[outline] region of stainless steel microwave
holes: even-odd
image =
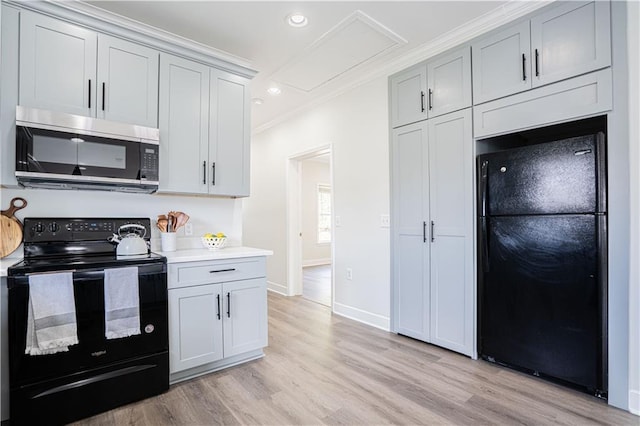
[[[158,129],[51,111],[17,106],[16,111],[16,177],[19,184],[26,187],[61,189],[93,189],[130,192],[152,193],[157,190],[159,181],[159,133]]]

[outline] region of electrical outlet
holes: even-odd
[[[351,268],[347,268],[346,271],[346,279],[348,280],[352,280],[353,276],[352,275],[352,270]]]
[[[184,227],[185,236],[189,236],[193,235],[193,224],[191,223],[186,223]]]
[[[335,225],[336,227],[340,227],[341,225],[341,219],[339,215],[336,215],[334,218]]]
[[[390,218],[388,214],[382,214],[380,217],[381,224],[379,225],[383,228],[389,228],[390,226]]]

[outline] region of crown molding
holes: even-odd
[[[98,31],[107,34],[130,40],[152,48],[174,54],[248,78],[253,78],[258,72],[251,68],[251,64],[248,60],[194,41],[155,27],[99,8],[79,0],[65,1],[46,0],[42,1],[20,0],[2,0],[3,3],[11,4],[19,8],[41,13]]]
[[[531,0],[527,1],[511,0],[505,4],[470,21],[442,35],[431,41],[420,46],[397,58],[373,69],[359,71],[362,77],[336,89],[278,117],[252,129],[252,135],[256,135],[285,122],[304,112],[312,109],[369,82],[381,77],[387,77],[397,72],[433,57],[450,49],[462,45],[503,25],[511,23],[553,2],[553,0]]]

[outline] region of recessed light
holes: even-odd
[[[253,98],[252,101],[253,104],[258,105],[262,105],[264,101],[262,98]]]
[[[281,89],[277,87],[274,86],[267,89],[267,92],[272,95],[277,95],[281,93]]]
[[[308,22],[307,17],[299,13],[292,13],[287,17],[287,21],[290,26],[297,27],[302,27],[306,26]]]

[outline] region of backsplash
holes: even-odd
[[[21,197],[27,200],[28,206],[15,214],[21,221],[26,217],[149,217],[152,221],[151,250],[160,251],[160,232],[155,226],[155,220],[159,214],[165,214],[171,210],[182,211],[190,216],[189,222],[193,227],[193,236],[185,236],[183,227],[177,231],[177,249],[202,248],[200,237],[207,232],[224,232],[228,237],[227,246],[242,246],[242,199],[237,199],[196,196],[153,194],[151,195],[98,191],[56,190],[15,189],[1,188],[0,205],[2,210],[9,208],[11,198]],[[21,246],[9,257],[22,257],[22,246]]]

